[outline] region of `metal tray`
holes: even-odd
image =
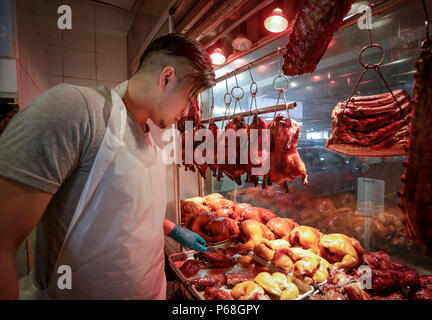
[[[225,270],[233,268],[233,266],[228,268],[203,268],[199,270],[197,274],[191,277],[186,277],[179,269],[184,261],[190,259],[194,259],[194,256],[200,252],[194,250],[190,250],[170,255],[168,258],[170,265],[177,275],[178,275],[182,282],[186,282],[192,279],[203,276],[208,274],[212,274],[211,270]],[[237,246],[238,242],[226,241],[223,242],[212,246],[210,246],[214,248],[225,249],[232,246]],[[208,265],[211,267],[211,264]]]
[[[197,300],[206,300],[204,296],[204,291],[199,291],[195,285],[188,285],[187,282],[193,279],[204,277],[204,276],[214,274],[239,273],[248,274],[254,277],[264,269],[262,267],[267,268],[269,272],[281,271],[278,268],[262,258],[261,262],[256,260],[255,254],[251,251],[248,255],[258,263],[260,267],[252,265],[248,266],[244,266],[240,263],[237,263],[232,266],[224,268],[211,268],[209,264],[209,268],[201,268],[196,275],[186,278],[179,268],[185,260],[194,259],[194,255],[199,252],[193,250],[170,255],[168,259],[171,267],[181,280],[194,296]],[[302,300],[314,292],[315,288],[299,279],[290,276],[293,282],[299,289],[300,295],[294,300]],[[227,249],[228,247],[237,245],[237,243],[230,242],[221,244],[215,247]],[[224,286],[220,288],[230,293],[231,287]],[[263,264],[264,260],[268,264]]]

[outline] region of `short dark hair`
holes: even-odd
[[[191,81],[192,87],[191,95],[195,96],[199,91],[207,89],[211,87],[215,84],[215,76],[210,57],[204,47],[197,41],[181,33],[172,33],[158,38],[152,41],[141,56],[139,70],[145,64],[147,59],[154,54],[164,54],[168,56],[172,56],[183,57],[190,61],[194,71],[192,74],[184,76]]]

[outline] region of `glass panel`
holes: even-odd
[[[298,150],[306,166],[310,182],[309,187],[303,187],[298,178],[290,184],[290,193],[285,193],[279,186],[273,185],[264,190],[246,183],[239,186],[225,177],[220,181],[208,176],[205,193],[219,192],[230,199],[270,209],[280,216],[293,218],[300,224],[314,226],[326,233],[340,232],[359,239],[365,248],[371,251],[382,250],[392,255],[393,260],[415,268],[421,273],[430,273],[432,269],[432,258],[425,257],[420,246],[412,242],[405,236],[401,212],[397,205],[400,201],[396,194],[402,187],[400,177],[404,171],[402,164],[405,157],[372,158],[348,156],[326,150],[325,145],[331,130],[331,113],[336,104],[348,98],[362,70],[358,60],[358,52],[369,42],[367,30],[361,30],[354,24],[336,33],[327,51],[314,73],[291,78],[286,100],[297,102],[298,107],[289,114],[301,124]],[[372,40],[382,45],[385,50],[385,60],[381,70],[392,89],[405,89],[412,95],[414,64],[420,53],[420,44],[425,35],[420,1],[406,1],[391,9],[373,17]],[[281,58],[270,61],[251,70],[258,87],[257,103],[259,108],[276,105],[277,92],[273,87],[273,81],[283,62]],[[218,77],[268,53],[283,45],[287,39],[282,38],[218,70]],[[377,72],[368,71],[355,94],[368,95],[388,92]],[[241,103],[242,111],[251,107],[251,96],[249,89],[251,79],[248,70],[237,76],[238,84],[246,91]],[[227,83],[221,82],[214,88],[215,106],[213,116],[221,116],[225,113],[224,97]],[[372,63],[380,58],[379,52],[368,49],[365,53],[365,62]],[[211,95],[208,91],[202,95],[204,103],[203,117],[208,118]],[[227,80],[229,91],[235,84],[235,78]],[[264,114],[263,117],[270,121],[275,114]],[[233,103],[229,112],[233,113]]]

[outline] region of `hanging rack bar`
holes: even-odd
[[[253,68],[260,65],[272,60],[285,52],[284,48],[278,48],[278,49],[245,65],[234,70],[216,79],[216,84],[226,79],[230,78],[236,74],[239,74],[243,72],[248,70],[248,68]],[[372,11],[372,15],[378,14],[408,0],[382,0],[370,5]],[[358,18],[362,13],[356,13],[351,15],[347,16],[343,19],[343,23],[339,30],[345,28],[350,25],[354,23],[354,20]],[[228,64],[233,61],[229,61],[223,65],[221,65],[218,69]],[[384,7],[382,6],[387,3],[389,3],[388,5]],[[253,48],[254,50],[258,48]],[[380,8],[380,10],[377,9]],[[389,2],[394,2],[390,3]]]
[[[246,117],[251,116],[257,114],[257,115],[274,112],[282,111],[296,108],[297,107],[297,103],[295,102],[291,102],[286,105],[284,104],[271,106],[269,107],[261,108],[256,111],[255,110],[242,112],[224,117],[224,116],[215,117],[211,119],[215,122],[220,121],[233,119],[235,116]],[[211,120],[209,119],[204,119],[206,120],[201,120],[201,123],[207,123]]]
[[[230,78],[236,74],[239,74],[243,72],[248,70],[265,63],[272,60],[280,55],[280,54],[284,52],[283,48],[279,48],[279,49],[266,55],[255,60],[250,63],[245,65],[226,74],[216,79],[216,83],[218,83],[225,80]]]

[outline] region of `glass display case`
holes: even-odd
[[[287,102],[297,102],[297,107],[290,111],[290,117],[300,124],[298,151],[306,166],[310,186],[303,186],[299,178],[290,183],[288,194],[279,185],[271,185],[264,189],[245,182],[245,176],[241,187],[227,177],[217,180],[208,170],[206,179],[198,181],[196,174],[180,172],[180,181],[188,181],[192,183],[181,183],[180,198],[184,199],[192,196],[219,193],[228,199],[268,209],[280,216],[294,219],[298,224],[312,226],[324,233],[343,233],[359,240],[366,251],[384,251],[392,256],[394,261],[416,269],[421,274],[430,274],[432,270],[432,257],[426,257],[421,247],[406,237],[397,193],[402,187],[400,177],[403,173],[403,156],[379,158],[375,157],[354,157],[330,151],[325,147],[332,125],[331,113],[335,106],[348,98],[362,70],[357,58],[360,50],[369,43],[368,32],[359,28],[356,22],[343,26],[334,36],[327,51],[314,73],[291,78],[286,92]],[[378,43],[384,48],[385,58],[381,71],[392,89],[404,89],[412,95],[413,77],[415,70],[414,64],[419,56],[421,43],[424,38],[424,21],[418,18],[421,7],[420,0],[410,1],[401,1],[372,17],[372,31],[373,42]],[[258,86],[257,103],[258,109],[276,105],[278,94],[273,85],[274,80],[280,71],[283,60],[282,55],[271,60],[236,75],[238,84],[246,92],[240,102],[242,111],[249,110],[252,103],[251,84],[254,79]],[[212,92],[208,90],[201,95],[203,118],[223,116],[226,110],[223,95],[236,84],[236,79],[232,77],[217,83]],[[232,71],[274,51],[287,43],[286,35],[216,70],[216,78],[220,78]],[[387,92],[387,88],[376,72],[368,72],[360,83],[356,95],[369,95]],[[378,61],[380,52],[371,50],[367,54],[365,60]],[[259,115],[270,122],[274,116],[273,112]],[[211,115],[212,97],[214,95],[214,108]],[[357,1],[353,10],[365,1]],[[279,111],[287,117],[287,111]],[[229,112],[233,112],[234,102]]]

